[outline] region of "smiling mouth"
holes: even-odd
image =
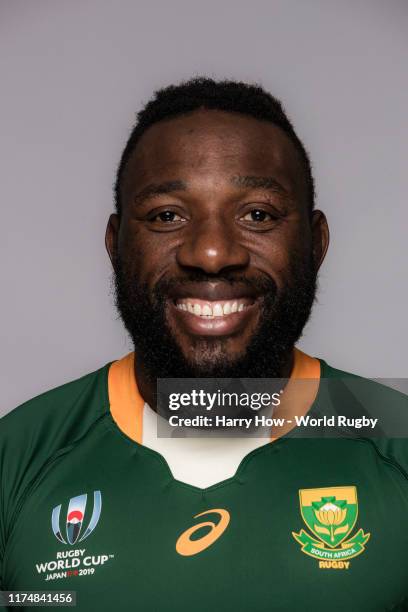
[[[215,300],[201,299],[197,297],[187,296],[170,301],[170,312],[181,329],[189,335],[207,337],[224,337],[242,333],[249,324],[254,323],[259,315],[260,299],[255,297],[234,297],[228,300],[215,299]]]
[[[190,313],[196,317],[208,320],[218,319],[228,317],[236,313],[240,313],[242,312],[254,304],[255,300],[251,298],[240,298],[229,300],[219,300],[213,301],[203,300],[191,297],[175,300],[175,305],[178,310]]]

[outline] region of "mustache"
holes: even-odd
[[[194,271],[182,277],[172,277],[160,279],[155,285],[152,290],[152,294],[153,300],[157,303],[163,303],[176,287],[180,288],[192,284],[216,282],[221,284],[224,283],[230,286],[238,285],[242,288],[245,287],[257,294],[263,295],[273,299],[277,296],[278,290],[276,282],[270,277],[262,276],[258,275],[249,277],[244,275],[238,275],[231,272],[224,272],[217,275],[209,275],[199,271]]]

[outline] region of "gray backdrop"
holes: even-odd
[[[110,265],[104,249],[104,228],[112,206],[112,183],[118,158],[137,110],[155,88],[197,74],[259,81],[282,100],[312,156],[316,175],[319,207],[326,211],[331,229],[331,246],[321,274],[319,301],[299,347],[339,367],[372,377],[407,377],[407,155],[408,151],[407,108],[408,5],[405,1],[335,0],[216,0],[161,0],[1,0],[0,5],[1,127],[0,150],[2,223],[1,242],[1,414],[38,393],[79,376],[125,354],[131,346],[115,313],[110,288]]]

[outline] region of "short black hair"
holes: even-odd
[[[240,113],[260,120],[269,121],[280,128],[287,134],[299,153],[302,164],[304,168],[307,187],[307,195],[310,214],[314,207],[315,189],[310,158],[303,144],[297,135],[283,108],[282,103],[259,85],[232,80],[216,80],[206,77],[196,77],[178,84],[165,87],[155,92],[153,97],[137,114],[136,123],[133,127],[120,159],[117,171],[114,189],[116,213],[121,214],[121,202],[120,187],[125,168],[139,139],[148,128],[159,121],[186,114],[199,109],[208,109]]]

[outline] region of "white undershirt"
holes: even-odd
[[[239,465],[245,456],[253,450],[270,442],[268,437],[182,437],[158,437],[157,415],[146,402],[143,411],[143,445],[161,454],[166,460],[175,479],[200,488],[205,488],[234,476]]]

